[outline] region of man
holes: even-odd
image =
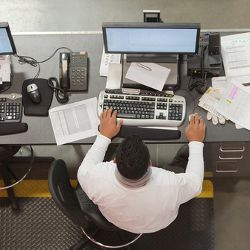
[[[149,152],[142,140],[136,136],[129,137],[122,142],[118,147],[115,159],[109,162],[103,162],[106,151],[113,137],[117,135],[122,124],[116,120],[116,111],[112,112],[112,109],[108,109],[101,114],[100,119],[100,135],[98,135],[95,142],[85,157],[78,171],[78,180],[82,188],[93,202],[97,205],[104,216],[112,223],[118,227],[134,233],[149,233],[157,231],[164,228],[174,221],[177,216],[180,205],[193,198],[201,192],[204,172],[203,149],[203,142],[205,135],[205,125],[201,117],[196,114],[192,116],[185,132],[189,145],[189,158],[185,173],[176,174],[173,172],[160,168],[153,167],[149,157]]]

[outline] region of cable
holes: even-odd
[[[35,156],[34,158],[34,152],[32,146],[28,146],[30,147],[31,157],[31,159],[29,165],[29,167],[25,174],[18,180],[14,183],[10,185],[6,186],[0,187],[0,190],[3,190],[11,188],[15,186],[25,179],[30,172],[33,166]]]
[[[48,79],[48,86],[54,90],[55,94],[55,96],[58,102],[62,104],[64,104],[68,102],[69,98],[67,93],[61,88],[60,89],[59,83],[57,78],[53,77],[52,77]]]
[[[18,59],[19,64],[28,64],[32,66],[33,67],[38,67],[38,69],[36,75],[32,78],[31,82],[35,81],[33,80],[39,77],[38,76],[40,75],[40,65],[38,61],[32,57],[28,56],[22,56],[15,54],[17,55],[13,55],[18,58]]]
[[[204,94],[207,89],[208,85],[207,80],[207,72],[204,71],[205,52],[207,46],[208,45],[204,45],[206,46],[202,46],[201,49],[200,63],[201,75],[200,77],[193,77],[191,75],[188,84],[188,88],[191,92],[194,89],[196,89],[197,92],[201,94]],[[195,79],[197,80],[195,81],[194,81]],[[191,81],[192,78],[192,83]],[[197,79],[198,78],[198,81]]]
[[[47,58],[41,61],[38,61],[32,57],[28,56],[18,55],[19,54],[13,55],[18,58],[19,65],[20,64],[28,64],[32,66],[33,67],[38,67],[38,69],[36,75],[32,78],[31,82],[35,80],[34,79],[38,78],[40,74],[40,64],[41,64],[50,60],[59,50],[64,49],[68,50],[68,51],[72,52],[72,50],[66,47],[59,47]]]
[[[196,107],[197,107],[199,106],[195,104],[195,100],[196,101],[194,97],[192,96],[191,92],[185,89],[181,89],[181,91],[186,91],[184,92],[189,93],[187,94],[191,97],[193,105],[192,113],[196,113],[195,112]]]
[[[52,58],[59,50],[64,49],[71,51],[69,52],[74,52],[72,50],[66,47],[60,47],[56,49],[51,56],[50,55],[47,59],[40,61],[37,62],[40,64],[46,62]]]

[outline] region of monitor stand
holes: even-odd
[[[171,70],[169,75],[164,86],[163,90],[173,91],[177,90],[180,86],[180,79],[179,75],[180,69],[179,56],[175,54],[176,55],[152,54],[134,54],[132,55],[124,55],[122,59],[122,70],[123,68],[122,77],[122,86],[126,88],[132,88],[145,89],[152,90],[152,89],[136,82],[126,78],[126,75],[130,65],[133,62],[138,62],[142,63],[145,62],[156,63]]]

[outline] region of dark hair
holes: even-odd
[[[149,151],[147,147],[139,136],[131,136],[127,138],[119,145],[117,149],[116,156],[116,162],[118,170],[122,176],[127,177],[125,178],[136,180],[141,178],[146,172],[147,171],[150,158]]]

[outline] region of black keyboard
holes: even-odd
[[[13,123],[21,122],[22,114],[22,98],[13,99],[7,98],[0,98],[0,124],[3,123]]]

